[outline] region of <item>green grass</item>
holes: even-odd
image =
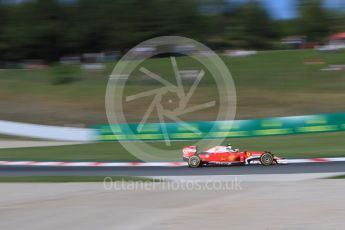
[[[345,175],[341,175],[337,176],[326,178],[324,179],[345,179]]]
[[[345,156],[345,132],[338,132],[334,133],[306,134],[296,135],[247,138],[237,138],[225,140],[224,143],[230,142],[236,147],[249,150],[256,151],[270,150],[279,156],[291,158],[316,157],[330,157]],[[129,153],[122,147],[120,143],[114,142],[105,142],[89,144],[52,147],[39,147],[27,148],[5,149],[0,149],[0,160],[39,161],[138,161],[138,159]],[[174,149],[180,149],[184,146],[194,143],[186,140],[179,142],[173,142]],[[166,148],[164,142],[151,143],[155,147],[163,149]],[[175,157],[179,160],[181,156],[179,152]]]
[[[10,135],[0,134],[0,140],[41,140],[43,139],[36,138],[32,138],[28,137],[18,136]]]
[[[238,102],[236,119],[335,112],[345,112],[345,71],[324,72],[319,70],[333,64],[345,64],[345,51],[337,52],[320,52],[312,50],[294,50],[286,51],[260,52],[254,56],[233,58],[221,56],[231,72],[236,84]],[[45,124],[63,125],[68,124],[86,124],[90,125],[107,123],[104,107],[104,96],[108,77],[116,63],[106,63],[106,70],[99,72],[86,72],[78,70],[79,66],[72,67],[80,80],[69,84],[51,84],[54,77],[54,68],[42,70],[0,70],[0,119]],[[249,150],[270,150],[279,155],[287,157],[304,157],[345,156],[344,133],[330,133],[324,134],[247,138],[228,139],[241,149],[245,148]],[[94,144],[51,147],[42,147],[14,149],[0,149],[0,160],[104,161],[134,161],[139,160],[131,155],[118,143],[96,143]],[[169,58],[157,58],[143,62],[146,68],[161,75],[168,80],[172,80],[172,71]],[[206,74],[196,98],[192,99],[192,104],[198,104],[209,101],[213,96],[217,96],[211,76]],[[125,91],[128,95],[152,89],[158,86],[154,81],[142,80],[137,70]],[[146,98],[135,103],[129,104],[125,109],[127,119],[131,122],[139,122],[147,108],[146,103],[151,103],[150,98]],[[216,111],[214,108],[187,116],[184,120],[212,120]],[[198,69],[200,66],[189,58],[183,57],[177,57],[177,63],[180,69]],[[305,65],[304,60],[321,59],[325,63],[320,65]],[[179,149],[193,142],[175,142],[172,147]],[[164,143],[153,143],[155,147],[164,148]],[[0,139],[22,139],[1,135]],[[152,121],[158,120],[153,116]]]
[[[232,74],[236,85],[238,99],[237,118],[248,118],[334,112],[345,111],[344,99],[345,77],[344,71],[325,72],[319,70],[333,64],[345,64],[345,51],[337,52],[320,52],[312,50],[293,50],[289,51],[260,52],[254,56],[233,58],[229,57],[222,57]],[[37,123],[58,124],[77,124],[82,123],[89,124],[106,123],[106,118],[104,108],[104,97],[108,77],[115,63],[107,63],[105,71],[95,72],[76,71],[79,81],[64,85],[55,85],[51,83],[54,73],[54,69],[38,70],[0,70],[0,95],[2,99],[0,103],[0,116],[4,119]],[[156,58],[142,63],[146,68],[161,75],[168,80],[173,81],[170,59],[166,58]],[[157,88],[155,81],[143,80],[137,70],[133,75],[133,79],[127,87],[126,93],[131,94]],[[197,98],[192,99],[192,104],[203,102],[215,95],[216,89],[211,77],[207,72],[202,83],[201,91]],[[151,99],[149,97],[137,103],[130,104],[126,112],[129,121],[140,121],[146,108],[145,102],[149,103]],[[200,65],[185,57],[177,57],[177,63],[180,69],[199,69]],[[186,117],[191,120],[195,117],[199,120],[213,119],[212,109]],[[321,59],[325,63],[318,65],[305,65],[304,60]],[[73,68],[79,69],[79,65]]]
[[[23,183],[21,182],[28,183],[57,183],[80,182],[102,182],[106,179],[107,182],[160,182],[160,180],[142,177],[117,176],[106,177],[98,176],[22,176],[18,177],[16,176],[12,176],[8,177],[0,176],[0,183]]]

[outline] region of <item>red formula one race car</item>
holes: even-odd
[[[226,146],[216,146],[199,153],[196,146],[189,146],[183,148],[183,160],[187,162],[189,167],[194,168],[206,165],[229,165],[236,164],[240,165],[259,164],[266,166],[276,164],[285,164],[287,163],[285,159],[275,156],[270,152],[266,151],[260,152],[245,151],[241,151],[238,149],[233,149],[230,144]]]

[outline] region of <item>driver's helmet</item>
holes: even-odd
[[[232,148],[232,144],[230,142],[229,144],[228,142],[227,147],[231,149]]]

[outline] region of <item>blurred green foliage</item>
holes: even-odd
[[[345,30],[344,22],[345,16],[343,11],[333,10],[322,8],[322,0],[304,0],[296,1],[299,18],[288,20],[274,20],[269,14],[260,1],[248,1],[244,2],[215,0],[214,1],[196,0],[179,1],[169,0],[73,0],[68,1],[48,0],[37,0],[35,1],[24,1],[19,4],[0,4],[0,61],[7,62],[29,59],[42,59],[49,62],[58,60],[62,55],[77,55],[88,52],[97,52],[111,50],[125,51],[134,45],[149,38],[164,35],[181,35],[196,39],[209,45],[213,48],[245,48],[266,49],[277,48],[277,42],[280,38],[291,35],[306,35],[310,41],[323,42],[331,33]],[[216,13],[206,13],[201,10],[203,6],[218,6],[221,10]]]
[[[61,84],[68,84],[79,80],[80,78],[81,80],[80,73],[80,68],[79,66],[69,65],[57,65],[51,68],[52,73],[51,76],[51,83],[56,85]]]

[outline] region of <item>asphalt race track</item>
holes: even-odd
[[[262,174],[282,174],[305,173],[320,173],[345,172],[345,162],[330,162],[328,163],[304,163],[284,165],[264,166],[259,165],[241,166],[225,166],[194,168],[194,169],[186,167],[82,167],[84,166],[76,167],[40,166],[0,166],[0,176],[179,176],[202,175],[239,175]]]

